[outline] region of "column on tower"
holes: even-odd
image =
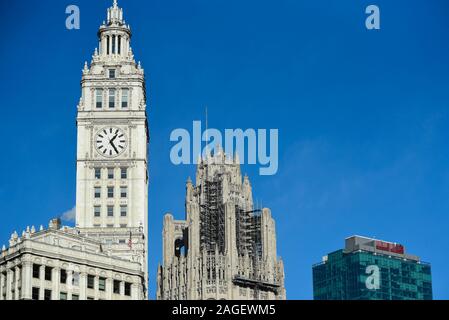
[[[6,300],[12,300],[12,286],[13,272],[9,267],[8,269],[8,265],[7,264],[6,282]]]
[[[163,260],[164,258],[164,265],[167,266],[171,264],[172,262],[173,255],[174,251],[174,240],[173,236],[174,232],[174,225],[173,216],[170,214],[166,214],[164,218],[163,233],[163,245],[164,249],[163,251],[164,255]]]
[[[95,275],[94,280],[94,296],[95,300],[98,300],[99,298],[99,275],[97,275],[99,274]]]
[[[112,54],[112,48],[113,50],[112,44],[113,38],[112,40],[112,35],[108,35],[108,41],[109,39],[108,43],[109,47],[108,53],[109,55]]]
[[[45,266],[42,264],[39,268],[39,275],[40,283],[39,288],[40,286],[39,296],[39,300],[44,300],[45,284]]]
[[[59,267],[54,267],[52,270],[52,277],[51,275],[52,283],[52,300],[59,300],[60,298],[60,271]]]
[[[139,288],[138,284],[133,283],[131,286],[131,299],[134,300],[139,300]]]
[[[108,300],[112,300],[113,296],[113,282],[112,273],[110,273],[106,279],[106,299]]]
[[[227,277],[228,281],[232,281],[232,277],[236,272],[236,267],[238,264],[237,248],[236,233],[236,223],[235,219],[236,215],[235,208],[233,201],[228,201],[225,205],[225,223],[226,255],[229,260],[230,268],[227,269]]]
[[[0,271],[0,300],[3,300],[4,292],[4,288],[3,290],[5,283],[5,276],[2,271],[1,273]]]
[[[26,258],[23,258],[22,261],[22,299],[27,300],[31,300],[32,296],[31,295],[31,285],[33,269],[33,263],[30,261],[23,260]]]
[[[67,278],[66,282],[67,286],[67,298],[68,300],[72,300],[73,282],[73,271],[69,269],[67,271]]]
[[[13,283],[14,289],[14,295],[13,299],[15,300],[19,300],[20,299],[20,295],[19,284],[21,285],[20,281],[19,283],[21,276],[21,270],[19,266],[16,266],[14,269],[14,285]]]
[[[130,50],[130,40],[128,36],[126,36],[126,53],[127,55]]]
[[[80,272],[79,277],[79,278],[80,298],[79,296],[80,300],[87,300],[87,273],[85,272]]]

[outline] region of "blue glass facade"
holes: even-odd
[[[379,253],[359,250],[347,253],[343,250],[339,250],[328,255],[326,261],[313,266],[313,287],[315,300],[432,300],[432,291],[431,268],[430,264]],[[372,277],[377,277],[377,286],[373,286]],[[377,273],[373,273],[373,267]]]

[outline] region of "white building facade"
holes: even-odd
[[[148,236],[148,152],[149,134],[146,112],[146,93],[144,72],[140,63],[136,63],[130,44],[132,33],[123,16],[123,11],[114,0],[112,6],[107,11],[107,19],[98,30],[99,48],[95,49],[90,65],[86,62],[84,66],[81,83],[81,98],[78,106],[77,127],[76,227],[72,229],[59,226],[37,232],[31,227],[20,236],[16,232],[12,235],[9,246],[1,251],[0,268],[0,299],[148,299],[148,268],[147,264]]]
[[[79,231],[73,228],[61,227],[57,219],[51,222],[48,229],[41,227],[38,232],[32,227],[23,232],[20,237],[15,231],[11,236],[8,249],[3,246],[0,256],[0,300],[140,300],[145,298],[144,281],[144,274],[139,263],[112,256],[110,251],[104,251],[100,241],[95,240],[80,236]]]
[[[76,222],[81,234],[103,240],[106,246],[114,255],[142,263],[142,271],[147,272],[148,188],[148,143],[149,139],[146,112],[146,96],[144,71],[135,61],[130,45],[131,31],[123,18],[123,12],[115,0],[113,6],[108,9],[107,20],[98,31],[100,49],[95,51],[90,67],[85,65],[82,78],[82,94],[78,108],[77,124],[78,128],[76,210]]]

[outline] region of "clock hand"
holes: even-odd
[[[114,140],[117,138],[117,134],[111,139],[108,138],[110,144],[113,145]]]
[[[115,141],[115,140],[118,136],[118,134],[116,134],[110,141],[110,143],[114,143],[112,142]]]
[[[117,154],[118,153],[119,153],[116,147],[113,142],[113,140],[111,140],[110,143],[113,148]]]

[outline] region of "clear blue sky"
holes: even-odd
[[[145,69],[149,91],[150,159],[149,221],[151,298],[155,295],[156,268],[161,256],[162,219],[165,212],[173,212],[177,218],[184,218],[184,182],[196,172],[193,166],[174,167],[169,161],[169,133],[176,128],[191,128],[192,121],[204,119],[204,106],[208,105],[210,126],[217,128],[278,128],[280,137],[280,161],[278,174],[272,177],[259,177],[257,166],[245,166],[241,169],[250,176],[256,198],[272,210],[277,223],[278,253],[285,261],[287,294],[290,299],[312,299],[312,264],[320,261],[322,255],[342,247],[346,236],[357,234],[403,243],[408,251],[433,264],[434,298],[449,299],[449,75],[449,4],[447,0],[418,1],[410,0],[330,1],[270,0],[120,0],[126,19],[132,28],[134,53]],[[112,1],[75,1],[28,0],[0,2],[1,28],[0,67],[1,73],[0,244],[5,243],[13,230],[21,231],[28,225],[47,224],[49,219],[73,207],[75,203],[76,107],[80,94],[81,69],[85,60],[89,61],[97,42],[96,33]],[[381,8],[381,31],[367,31],[364,26],[366,6],[373,3]],[[75,3],[81,8],[81,30],[65,30],[65,7]]]

